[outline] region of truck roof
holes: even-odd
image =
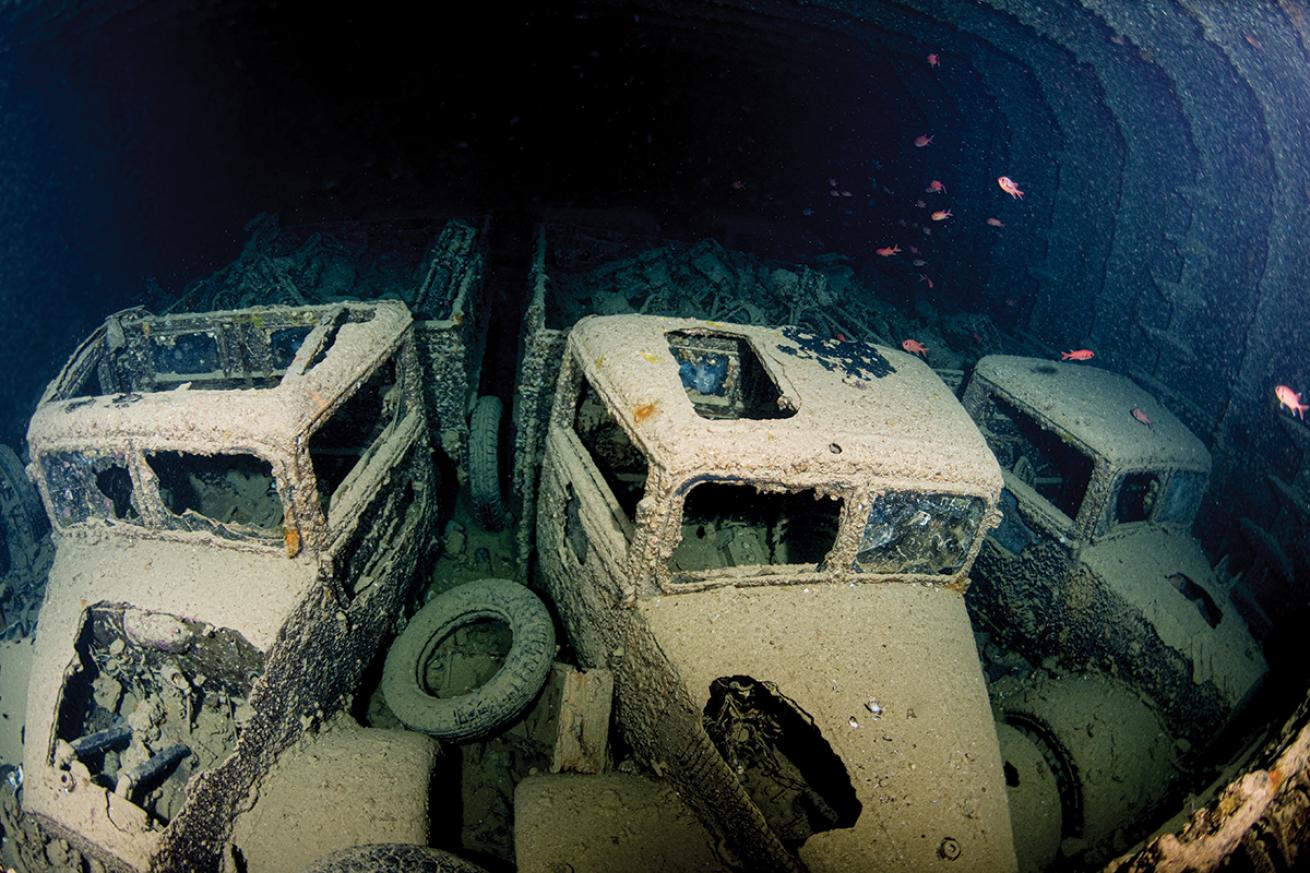
[[[947,386],[924,362],[897,350],[858,341],[820,337],[792,328],[767,328],[694,319],[639,315],[584,317],[569,336],[591,381],[654,461],[674,473],[817,482],[875,478],[941,485],[949,490],[999,494],[1002,479],[997,462],[969,416]],[[744,339],[781,394],[779,403],[795,410],[789,417],[747,418],[710,418],[697,414],[680,374],[681,361],[672,352],[670,334]]]
[[[379,360],[391,351],[413,319],[405,305],[398,301],[304,307],[274,307],[226,312],[154,317],[145,312],[110,318],[80,347],[46,391],[31,420],[27,436],[34,452],[63,447],[111,446],[113,439],[134,438],[153,447],[212,451],[226,447],[285,447],[331,409],[333,403]],[[243,376],[221,372],[197,375],[197,380],[105,395],[89,375],[135,341],[146,349],[170,328],[184,323],[203,335],[205,325],[245,325],[285,324],[289,314],[309,330],[284,373],[267,374],[270,387],[234,387],[211,390],[203,385],[206,376]]]
[[[1183,468],[1210,471],[1211,457],[1203,443],[1173,414],[1144,389],[1125,376],[1085,364],[1052,361],[1028,357],[990,355],[977,362],[973,378],[982,378],[1006,396],[1085,444],[1088,449],[1122,469]],[[1151,420],[1150,428],[1133,417],[1132,410],[1139,407]]]

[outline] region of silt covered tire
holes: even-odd
[[[504,403],[496,396],[483,396],[478,398],[471,417],[469,444],[469,487],[473,514],[478,524],[485,530],[492,532],[503,530],[509,520],[502,495],[500,471],[500,434]]]
[[[460,741],[483,736],[521,713],[539,693],[549,672],[555,653],[554,627],[549,612],[539,598],[525,586],[509,580],[489,578],[467,582],[430,600],[411,620],[387,654],[382,677],[382,690],[389,708],[407,727],[441,739]],[[442,698],[429,692],[425,677],[426,666],[440,643],[455,630],[484,619],[501,620],[509,626],[513,641],[498,672],[487,682],[468,694]]]

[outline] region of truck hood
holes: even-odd
[[[104,848],[137,869],[145,869],[160,835],[140,808],[89,782],[70,792],[63,789],[50,759],[58,705],[65,677],[75,671],[76,646],[87,608],[100,603],[128,605],[144,611],[166,613],[233,629],[266,655],[297,602],[308,594],[316,578],[316,566],[307,556],[295,561],[281,554],[248,552],[202,543],[164,542],[105,534],[98,537],[65,537],[59,542],[38,623],[26,711],[24,757],[24,809],[42,816]]]
[[[664,653],[701,709],[709,702],[711,682],[721,677],[746,676],[770,684],[807,714],[844,765],[863,809],[852,827],[814,834],[800,849],[801,859],[812,872],[867,869],[1007,871],[1017,869],[1001,760],[992,712],[963,598],[953,591],[905,583],[727,588],[641,600],[637,606]]]
[[[1259,647],[1226,590],[1221,587],[1198,541],[1189,534],[1152,524],[1121,526],[1114,534],[1081,550],[1080,560],[1119,597],[1136,607],[1147,619],[1165,644],[1182,654],[1192,664],[1194,683],[1213,682],[1233,709],[1239,708],[1261,682],[1268,668]],[[1221,617],[1213,628],[1206,619],[1207,608],[1198,606],[1198,592],[1179,586],[1181,576],[1202,590]]]

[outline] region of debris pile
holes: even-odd
[[[24,472],[23,465],[15,452],[7,446],[0,445],[0,639],[15,639],[32,636],[44,593],[49,567],[53,559],[53,547],[49,534],[49,525],[37,491]]]
[[[555,323],[569,325],[588,313],[607,314],[638,313],[691,317],[770,326],[794,325],[818,336],[873,341],[898,347],[901,336],[929,336],[936,341],[933,366],[959,369],[984,354],[998,350],[1002,340],[996,328],[985,315],[941,316],[934,310],[912,314],[883,299],[857,275],[848,256],[832,253],[815,258],[812,266],[769,261],[744,252],[728,250],[711,238],[693,243],[646,240],[646,247],[631,254],[619,255],[597,267],[578,240],[561,233],[561,246],[553,255],[551,277],[554,284]],[[564,250],[574,243],[578,251]]]
[[[275,215],[261,214],[245,225],[250,237],[239,256],[231,264],[192,282],[176,300],[169,300],[166,292],[153,285],[150,303],[163,311],[218,311],[256,306],[323,304],[347,300],[399,298],[416,308],[423,261],[437,235],[429,221],[350,222],[283,228]]]

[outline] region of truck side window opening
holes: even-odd
[[[1015,406],[999,398],[993,398],[992,408],[983,423],[982,432],[999,463],[1071,519],[1077,515],[1090,480],[1093,467],[1092,461],[1075,446],[1053,431],[1044,428],[1041,423]]]
[[[641,450],[632,442],[584,377],[581,385],[574,413],[573,428],[611,492],[616,501],[630,522],[635,522],[636,507],[644,493],[648,474],[648,464]]]
[[[402,395],[398,382],[395,361],[389,360],[376,370],[369,380],[339,407],[326,422],[309,438],[309,450],[325,515],[343,482],[377,444],[381,435],[391,423],[402,416]]]

